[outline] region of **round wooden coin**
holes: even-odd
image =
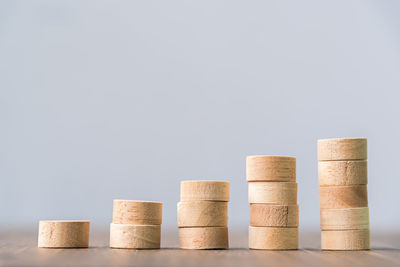
[[[113,205],[113,223],[118,224],[125,224],[148,225],[160,225],[162,222],[162,203],[160,202],[143,201],[129,200],[114,200]]]
[[[276,250],[293,250],[298,249],[298,228],[293,228],[271,227],[257,227],[249,226],[249,249]]]
[[[249,203],[259,203],[281,205],[297,205],[297,183],[293,182],[248,182],[248,199]]]
[[[333,139],[322,139],[318,140],[318,161],[344,160],[367,160],[367,138],[335,138]]]
[[[180,248],[183,249],[225,249],[229,248],[228,229],[227,227],[199,227],[197,228],[179,228],[179,232]]]
[[[247,181],[267,181],[290,182],[296,182],[296,157],[276,156],[247,156],[246,161],[246,177]]]
[[[350,186],[319,186],[320,204],[320,208],[323,209],[347,208],[368,207],[368,202],[367,185],[352,185]]]
[[[180,193],[181,201],[196,201],[200,200],[213,201],[229,201],[229,182],[223,181],[196,181],[181,181],[181,191]]]
[[[370,232],[368,228],[363,230],[353,230],[331,231],[321,231],[321,246],[322,250],[370,250]]]
[[[177,206],[178,227],[204,227],[227,226],[228,224],[228,203],[219,201],[194,201],[192,202],[179,202]]]
[[[369,207],[363,207],[361,208],[354,208],[332,209],[321,209],[320,212],[321,226],[321,230],[354,230],[369,229],[370,224],[369,223]]]
[[[299,223],[299,205],[281,205],[259,204],[250,204],[250,226],[257,226],[280,227],[297,227]]]
[[[90,221],[85,221],[52,220],[50,221],[39,221],[38,247],[53,248],[84,248],[88,247],[89,243]]]
[[[362,160],[358,161],[318,161],[318,170],[319,184],[320,186],[339,185],[363,185],[367,184],[368,180],[368,169],[366,160]]]
[[[110,223],[110,247],[113,248],[139,249],[160,249],[161,231],[161,225],[144,225],[122,224],[118,224]]]

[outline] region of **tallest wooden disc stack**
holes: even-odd
[[[278,156],[248,156],[246,160],[246,178],[248,182],[248,195],[250,206],[249,249],[285,250],[298,249],[298,233],[299,211],[297,202],[296,163],[296,158],[292,157]]]
[[[335,139],[326,139],[318,140],[318,169],[320,201],[321,229],[321,248],[324,250],[363,250],[370,249],[369,213],[367,189],[367,138],[337,138]]]

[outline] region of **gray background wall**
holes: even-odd
[[[255,154],[291,155],[297,157],[301,226],[318,228],[319,217],[316,145],[317,138],[365,136],[369,138],[369,194],[372,228],[399,226],[400,218],[398,210],[400,181],[399,150],[400,21],[399,17],[400,5],[399,1],[219,1],[148,0],[138,1],[0,1],[0,220],[3,227],[28,227],[35,229],[39,219],[90,219],[95,226],[106,227],[111,220],[113,198],[157,200],[164,202],[164,224],[174,227],[176,219],[176,204],[179,200],[179,181],[187,179],[221,179],[231,181],[230,225],[244,229],[248,223],[247,185],[245,179],[245,156]]]

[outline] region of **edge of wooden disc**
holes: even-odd
[[[38,247],[47,248],[87,248],[89,244],[90,225],[90,221],[86,220],[41,220],[39,222],[38,243]]]
[[[367,138],[334,138],[332,139],[319,139],[317,143],[318,143],[318,161],[335,160],[367,160]]]
[[[361,208],[354,208],[332,209],[320,209],[320,222],[321,230],[354,230],[369,229],[370,224],[369,223],[369,207],[363,207]]]
[[[363,185],[368,183],[368,165],[366,160],[362,160],[358,161],[318,161],[318,170],[319,184],[320,186],[339,185]]]
[[[190,180],[186,181],[181,181],[180,196],[180,201],[200,201],[198,200],[207,201],[225,201],[225,202],[229,201],[230,195],[229,197],[230,183],[226,181],[218,181],[196,180]]]
[[[299,205],[281,205],[259,204],[250,204],[250,226],[256,226],[279,227],[298,227],[299,223]]]
[[[118,224],[110,223],[110,247],[113,248],[141,249],[160,249],[161,233],[161,225],[144,225],[122,224]]]
[[[321,231],[321,246],[322,250],[370,250],[370,232],[368,228],[363,230],[354,230],[332,231]]]
[[[228,203],[219,201],[192,201],[190,202],[179,202],[177,205],[177,211],[178,227],[215,227],[219,226],[222,227],[228,225]]]
[[[248,182],[248,199],[249,203],[259,203],[279,205],[297,205],[297,182]]]
[[[298,228],[269,227],[259,227],[249,226],[249,249],[272,250],[294,250],[298,249]]]
[[[332,209],[349,208],[368,207],[368,194],[366,185],[352,185],[348,186],[319,186],[320,206],[321,209]]]
[[[225,249],[229,248],[228,227],[199,227],[197,228],[179,228],[179,232],[180,248],[183,249]]]
[[[296,181],[296,157],[280,156],[256,155],[252,156],[246,156],[246,177],[247,181],[269,181],[292,182]]]
[[[125,200],[115,199],[113,202],[113,223],[118,224],[125,224],[148,225],[162,225],[162,202],[147,201],[131,200]]]

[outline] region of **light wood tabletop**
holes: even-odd
[[[248,250],[247,232],[230,230],[230,250],[182,250],[178,248],[177,232],[165,232],[162,237],[162,250],[144,250],[112,249],[108,248],[108,231],[91,231],[90,249],[46,249],[37,247],[37,232],[4,232],[0,234],[0,266],[141,266],[255,266],[321,266],[325,267],[332,266],[400,266],[400,231],[372,233],[371,239],[372,243],[372,251],[320,251],[320,232],[300,232],[300,249],[296,251],[272,251]]]

